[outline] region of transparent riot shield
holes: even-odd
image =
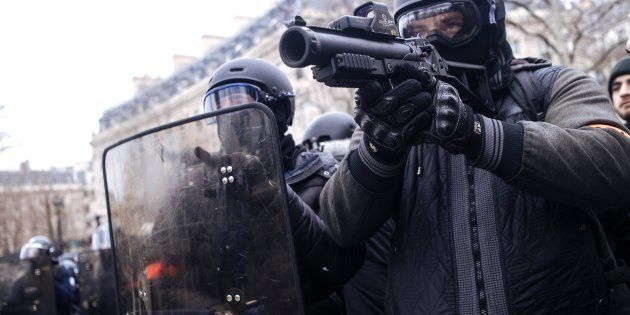
[[[116,314],[116,301],[117,293],[116,289],[114,265],[112,251],[109,249],[95,251],[89,250],[80,252],[78,256],[78,284],[80,292],[80,302],[82,313],[87,314]]]
[[[119,294],[119,313],[221,314],[302,314],[294,257],[286,213],[286,197],[276,125],[270,110],[261,104],[249,104],[195,117],[153,129],[122,141],[105,150],[103,164]]]
[[[52,265],[49,260],[42,260],[38,261],[6,261],[0,262],[0,315],[27,314],[56,314],[56,308]]]

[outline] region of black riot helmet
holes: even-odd
[[[340,112],[330,112],[319,116],[309,124],[304,134],[302,143],[307,150],[313,149],[329,153],[338,160],[341,161],[345,155],[349,152],[350,144],[350,139],[357,126],[353,118],[349,114]]]
[[[319,116],[311,122],[304,132],[303,139],[303,143],[310,141],[312,143],[324,142],[334,140],[338,140],[349,139],[352,135],[357,126],[353,118],[349,114],[340,112],[329,112]]]
[[[24,244],[21,248],[19,256],[21,260],[34,259],[41,256],[54,257],[58,256],[60,253],[56,248],[51,240],[47,236],[38,235],[30,238],[28,242]]]
[[[489,85],[492,90],[498,90],[504,88],[514,78],[509,66],[513,57],[510,44],[506,41],[505,22],[506,11],[503,0],[395,0],[395,19],[400,33],[403,38],[410,38],[421,36],[425,38],[434,45],[442,57],[449,61],[453,61],[465,64],[472,64],[485,66],[489,80]]]
[[[295,94],[288,78],[278,67],[265,60],[249,58],[240,58],[227,62],[216,69],[209,82],[209,86],[204,98],[204,112],[211,112],[222,108],[255,102],[267,105],[273,112],[278,123],[280,133],[283,134],[292,123],[295,107],[294,98]]]

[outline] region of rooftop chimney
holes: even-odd
[[[20,163],[20,169],[22,172],[26,172],[30,171],[30,162],[27,160]]]

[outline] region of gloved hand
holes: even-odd
[[[503,178],[511,178],[521,169],[524,131],[523,126],[519,124],[512,124],[489,118],[479,114],[475,114],[471,108],[463,103],[454,87],[444,82],[438,82],[433,103],[435,110],[435,117],[429,129],[420,133],[419,141],[435,141],[451,153],[456,154],[464,153],[471,161],[474,166],[494,172]]]
[[[477,135],[481,133],[480,118],[475,116],[471,108],[462,102],[456,89],[447,83],[436,80],[431,74],[409,64],[403,64],[395,67],[393,83],[402,82],[386,93],[382,93],[383,87],[378,83],[371,83],[358,90],[356,94],[357,107],[355,111],[355,118],[371,142],[377,150],[381,147],[394,152],[399,151],[406,146],[424,143],[438,143],[450,152],[456,154],[472,151],[477,148],[468,148],[475,131]]]
[[[427,129],[434,116],[431,111],[427,111],[432,105],[433,97],[430,91],[435,84],[436,80],[426,72],[415,69],[411,70],[405,67],[395,67],[392,80],[394,87],[389,90],[378,82],[370,82],[355,92],[355,120],[369,140],[369,149],[375,153],[380,151],[384,154],[402,154],[411,145],[415,144],[416,136],[420,130]]]
[[[195,155],[206,164],[212,172],[208,176],[208,181],[215,183],[214,187],[222,185],[226,187],[226,192],[238,198],[264,204],[268,204],[279,195],[279,186],[275,179],[269,178],[266,170],[263,164],[256,156],[250,155],[245,155],[239,152],[230,154],[211,154],[200,147],[196,147],[194,151]]]
[[[243,190],[248,193],[251,200],[260,204],[268,206],[274,198],[279,197],[280,188],[276,178],[270,178],[265,167],[258,157],[250,155],[246,156],[240,153],[236,153],[232,155],[232,160],[235,165],[241,168],[241,172],[237,172],[237,176],[236,181]]]
[[[477,141],[473,137],[479,137],[481,133],[480,117],[476,117],[471,108],[462,102],[456,89],[450,84],[438,81],[433,100],[431,113],[434,113],[434,118],[429,127],[421,132],[417,140],[419,142],[436,142],[452,154],[469,153],[474,156],[474,151],[478,150],[477,145]]]
[[[451,153],[456,154],[465,153],[475,166],[495,172],[504,178],[510,178],[520,170],[522,162],[524,128],[519,124],[510,124],[474,113],[470,107],[463,103],[456,89],[447,83],[436,80],[431,74],[411,65],[405,64],[395,68],[396,82],[402,82],[385,94],[382,86],[375,84],[368,85],[357,92],[356,120],[364,130],[368,139],[359,146],[359,155],[363,164],[382,178],[391,177],[399,171],[402,159],[395,160],[395,156],[401,156],[407,146],[423,143],[437,143]]]

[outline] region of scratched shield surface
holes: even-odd
[[[202,115],[144,132],[112,146],[104,153],[103,163],[114,250],[119,312],[130,314],[203,312],[213,314],[297,314],[302,313],[293,252],[286,214],[286,195],[281,169],[276,124],[270,111],[261,104],[249,104],[217,112],[215,116]]]

